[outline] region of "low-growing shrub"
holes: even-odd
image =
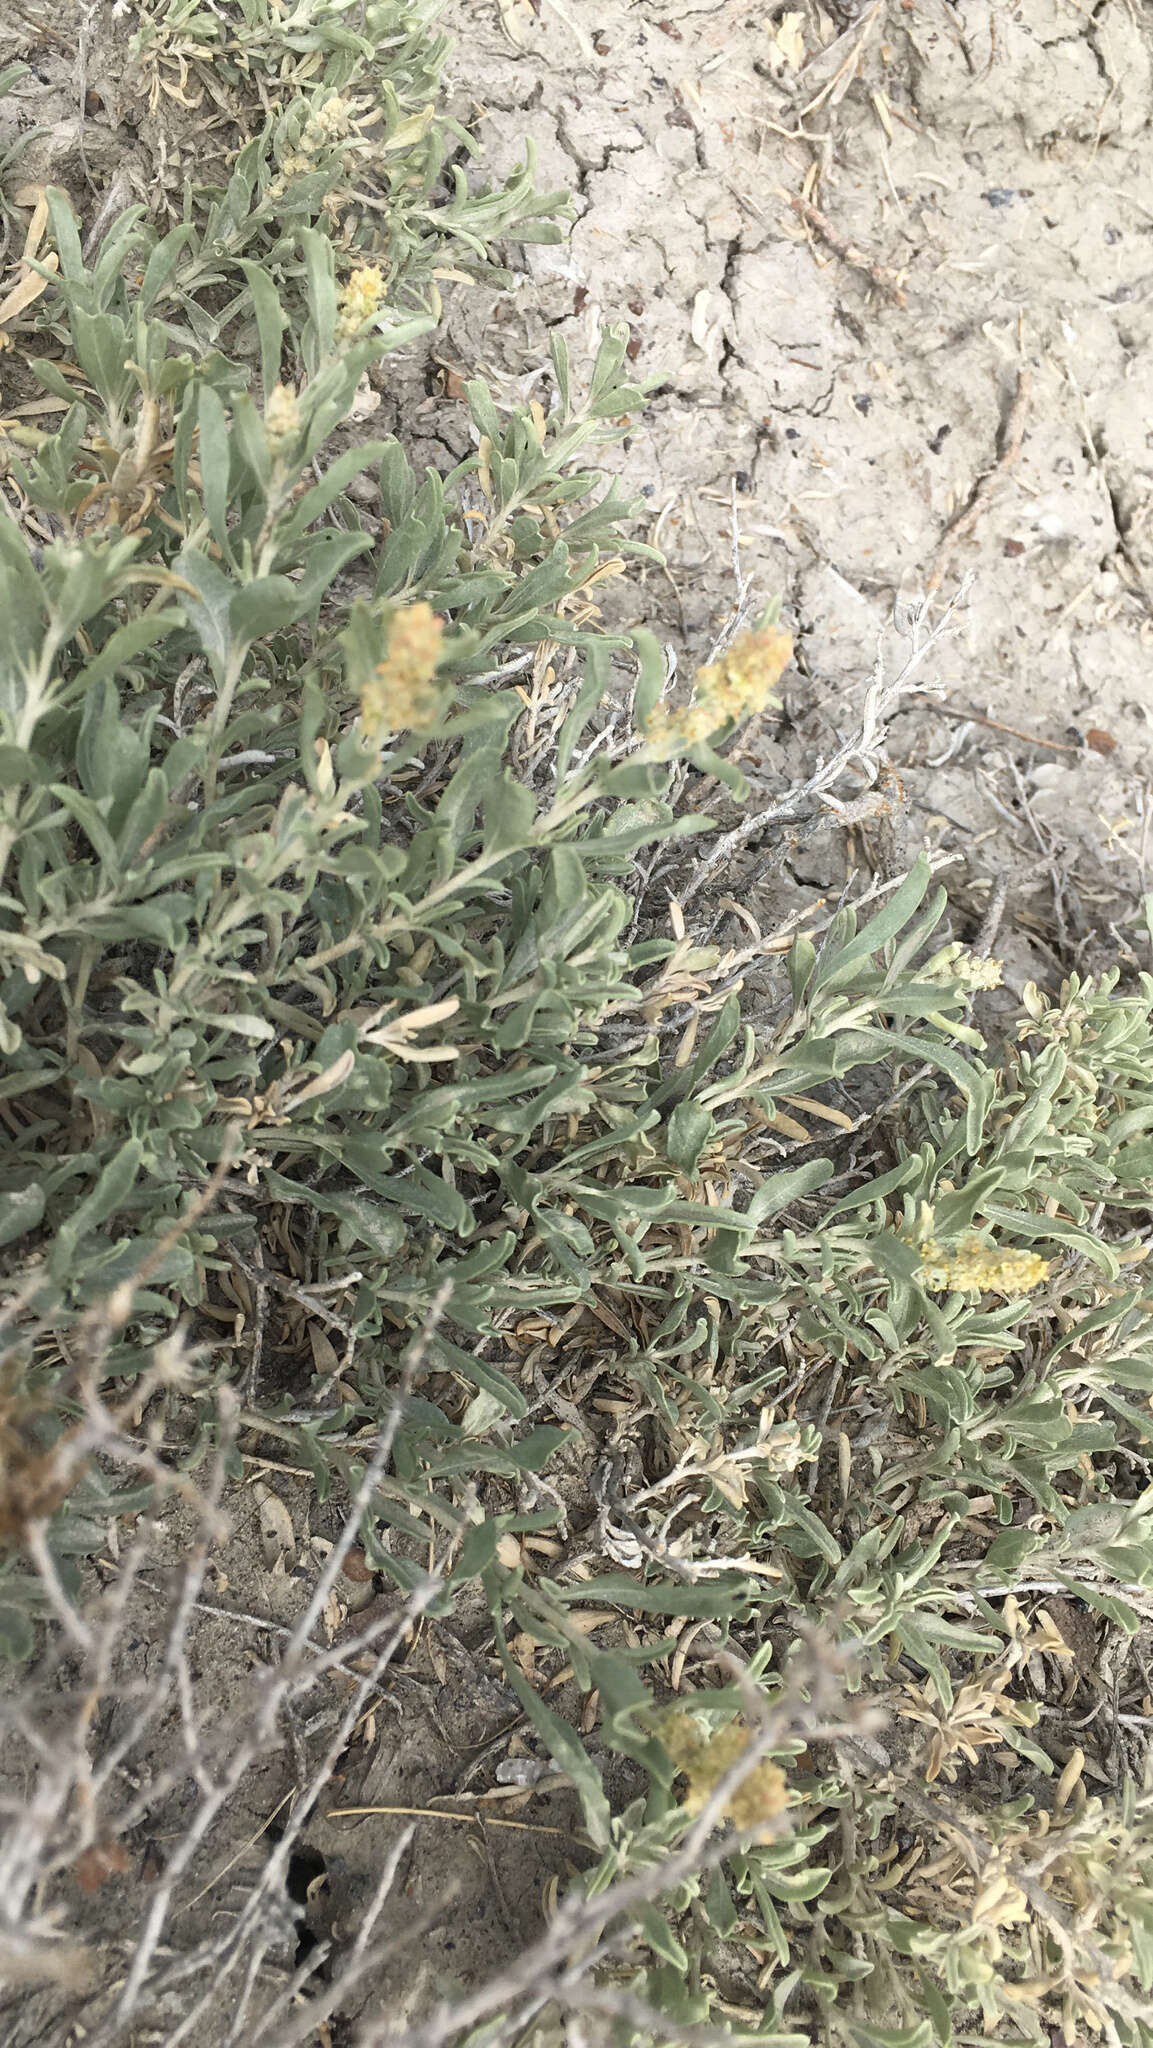
[[[9,1297],[2,1324],[0,1643],[18,1662],[46,1625],[97,1666],[90,1699],[114,1693],[121,1610],[92,1621],[90,1558],[165,1496],[196,1504],[203,1558],[247,1445],[279,1451],[349,1511],[341,1540],[397,1588],[399,1621],[369,1635],[376,1679],[413,1614],[487,1608],[496,1662],[535,1734],[577,1792],[592,1865],[527,1963],[412,2039],[526,2040],[542,2009],[599,2015],[610,2036],[928,2044],[972,2031],[1153,2043],[1153,1811],[1148,1785],[1096,1780],[1050,1671],[1070,1672],[1074,1613],[1125,1641],[1148,1615],[1153,1502],[1147,1486],[1153,1307],[1143,1283],[1153,1118],[1153,981],[1070,980],[986,1044],[973,1009],[998,972],[941,931],[947,901],[923,858],[896,888],[812,919],[786,952],[752,923],[727,946],[696,938],[637,856],[660,847],[674,886],[708,820],[677,805],[684,761],[742,791],[722,747],[738,720],[769,705],[790,641],[770,614],[701,666],[689,703],[665,706],[662,650],[600,631],[597,586],[635,556],[625,500],[577,462],[639,406],[621,329],[608,329],[585,389],[555,342],[553,400],[503,412],[482,379],[466,387],[476,450],[450,474],[415,476],[401,441],[347,435],[365,374],[436,319],[439,275],[491,271],[495,237],[553,232],[528,174],[493,194],[444,169],[461,136],[429,103],[441,54],[420,6],[142,12],[135,45],[154,99],[192,70],[237,117],[262,66],[269,112],[220,191],[195,191],[165,233],[130,206],[87,260],[67,195],[44,195],[53,264],[30,257],[8,351],[63,415],[48,431],[17,405],[4,422],[0,679],[0,1224]],[[50,1977],[52,1886],[83,1857],[114,1857],[145,1809],[109,1768],[92,1796],[85,1720],[32,1841],[26,1810],[1,1898],[5,1967]],[[272,1725],[258,1708],[230,1760],[197,1748],[198,1820],[116,1997],[94,2000],[95,2040],[127,2039],[188,1977],[161,1942],[182,1879]],[[329,1675],[315,1594],[275,1681],[285,1702]],[[260,1974],[259,1928],[242,1913],[212,1967]],[[741,1004],[743,976],[778,962],[775,1009],[754,1026]],[[175,1651],[147,1708],[153,1719],[184,1681]],[[613,1805],[603,1767],[615,1755],[636,1795]],[[315,1807],[336,1759],[325,1750],[295,1825]],[[294,1342],[272,1341],[272,1307],[292,1308]]]

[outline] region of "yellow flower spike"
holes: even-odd
[[[384,279],[377,267],[362,267],[352,272],[341,292],[335,337],[338,344],[349,341],[359,335],[365,325],[379,310],[385,295]]]
[[[703,679],[717,677],[712,687],[719,702],[725,707],[726,717],[750,716],[767,708],[771,701],[770,694],[794,653],[792,636],[773,625],[753,630],[739,636],[716,662],[698,673],[696,694],[704,696]]]
[[[313,107],[302,130],[297,148],[285,153],[282,162],[282,170],[288,176],[306,175],[315,169],[319,158],[348,134],[356,111],[353,104],[339,95],[334,95],[321,107]]]
[[[665,1715],[660,1728],[661,1741],[677,1770],[688,1778],[689,1788],[682,1805],[691,1818],[703,1811],[722,1779],[735,1767],[749,1746],[752,1732],[735,1722],[707,1736],[697,1721],[688,1714]],[[727,1801],[723,1816],[741,1832],[772,1832],[771,1824],[789,1804],[786,1775],[777,1764],[764,1760],[752,1768]]]
[[[268,395],[265,405],[264,422],[266,443],[271,454],[277,455],[299,432],[301,422],[297,397],[290,387],[278,382]]]
[[[775,626],[765,626],[740,635],[716,661],[702,666],[695,675],[691,702],[676,711],[659,705],[649,718],[645,731],[650,756],[663,760],[703,742],[722,727],[766,710],[774,701],[770,693],[793,655],[793,638]]]
[[[1004,964],[996,959],[972,954],[957,941],[943,948],[920,969],[918,978],[959,988],[970,993],[991,990],[1001,985]]]
[[[388,628],[387,653],[361,690],[361,727],[370,743],[377,744],[389,734],[400,730],[421,731],[434,727],[440,714],[443,694],[436,684],[436,670],[443,653],[444,623],[424,601],[394,612]]]
[[[1050,1263],[1034,1253],[983,1245],[979,1239],[970,1236],[953,1252],[947,1252],[935,1239],[927,1238],[918,1247],[922,1262],[919,1277],[931,1291],[970,1293],[995,1292],[1007,1296],[1030,1291],[1043,1283],[1050,1272]]]

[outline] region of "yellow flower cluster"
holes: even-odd
[[[992,957],[984,957],[973,954],[964,954],[956,964],[955,974],[962,986],[973,992],[988,991],[1001,986],[1004,963]]]
[[[919,972],[925,980],[944,984],[973,993],[994,989],[1001,985],[1003,964],[997,959],[971,954],[957,941],[940,950]]]
[[[750,1730],[735,1722],[708,1736],[692,1715],[674,1713],[661,1719],[660,1739],[676,1769],[689,1779],[689,1789],[683,1803],[685,1812],[692,1817],[703,1811],[722,1779],[739,1763],[751,1740]],[[738,1830],[772,1832],[770,1824],[789,1805],[786,1774],[773,1762],[764,1761],[754,1766],[732,1793],[724,1808],[724,1816]]]
[[[361,728],[371,743],[378,744],[389,733],[404,730],[424,731],[434,726],[440,713],[443,693],[436,687],[436,670],[443,653],[444,624],[427,603],[421,602],[395,612],[388,628],[387,653],[361,691]]]
[[[270,453],[277,454],[299,433],[301,422],[297,396],[290,388],[278,382],[267,396],[264,418],[265,436]]]
[[[1009,1296],[1028,1291],[1040,1285],[1049,1275],[1049,1263],[1037,1254],[983,1245],[977,1237],[971,1237],[964,1240],[955,1252],[948,1252],[933,1238],[927,1239],[918,1246],[922,1264],[919,1278],[932,1290],[967,1293],[994,1292]]]
[[[677,711],[659,705],[651,715],[646,730],[649,753],[664,761],[708,738],[724,726],[767,709],[774,701],[770,695],[793,653],[792,637],[774,626],[766,626],[740,635],[716,662],[701,667],[695,675],[691,702]]]
[[[319,158],[348,135],[354,109],[352,103],[335,94],[320,107],[314,107],[310,113],[295,150],[287,153],[282,161],[282,170],[286,176],[304,175],[314,169]]]
[[[379,310],[385,295],[384,281],[380,269],[373,267],[362,267],[352,272],[341,292],[336,330],[337,344],[349,341],[359,335],[365,324]]]

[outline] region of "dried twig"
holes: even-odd
[[[1081,746],[1049,740],[973,711],[941,704],[935,699],[926,697],[926,701],[932,701],[941,716],[967,723],[973,723],[1018,739],[1027,744],[1058,752],[1080,755],[1086,750]]]
[[[800,195],[790,194],[787,201],[811,232],[844,263],[866,275],[877,290],[892,304],[904,308],[908,302],[899,272],[872,258],[841,233],[824,212]]]
[[[520,1821],[475,1810],[465,1813],[453,1809],[394,1804],[331,1808],[325,1816],[330,1819],[351,1818],[365,1818],[374,1816],[409,1817],[461,1824],[499,1828],[548,1836],[581,1846],[588,1846],[574,1831],[544,1824]]]

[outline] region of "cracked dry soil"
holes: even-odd
[[[629,321],[636,372],[656,379],[653,401],[615,457],[630,487],[647,500],[669,571],[650,570],[617,596],[614,623],[646,622],[665,634],[689,669],[707,657],[734,604],[733,517],[742,572],[762,600],[781,594],[799,646],[782,720],[752,735],[745,763],[755,783],[775,794],[848,730],[882,642],[897,659],[894,620],[925,595],[962,598],[951,638],[933,652],[926,675],[944,686],[941,708],[914,703],[893,722],[889,753],[907,794],[898,816],[865,839],[826,834],[759,886],[751,860],[727,877],[768,922],[857,869],[896,869],[922,844],[958,855],[950,886],[959,911],[979,923],[1001,876],[1009,882],[1008,985],[1094,961],[1097,937],[1114,950],[1143,886],[1153,702],[1147,679],[1153,619],[1153,152],[1153,9],[1130,0],[839,0],[460,0],[450,11],[461,112],[479,121],[486,168],[506,175],[532,140],[543,184],[573,190],[576,219],[564,244],[531,250],[513,296],[460,295],[451,309],[443,357],[511,394],[534,385],[554,326],[586,362],[605,318]],[[975,711],[1028,737],[964,720]]]

